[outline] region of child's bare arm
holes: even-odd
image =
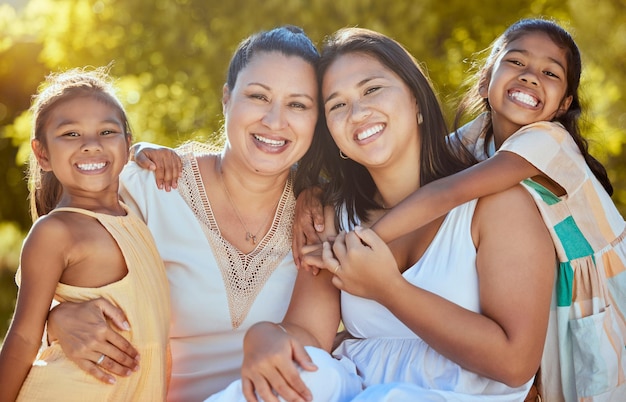
[[[373,230],[387,243],[415,230],[445,214],[457,206],[474,199],[499,192],[519,184],[523,180],[541,174],[539,170],[523,158],[511,152],[499,152],[491,158],[455,174],[424,185],[393,208],[388,213],[372,226]]]
[[[18,394],[42,343],[42,336],[49,308],[58,282],[65,267],[65,259],[63,255],[64,246],[66,237],[62,227],[56,222],[47,220],[37,222],[29,234],[23,246],[20,264],[21,280],[16,307],[13,319],[0,354],[0,400],[12,401],[16,399]]]

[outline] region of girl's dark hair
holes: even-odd
[[[33,119],[33,126],[31,134],[31,141],[37,139],[45,151],[47,147],[45,129],[49,116],[56,106],[66,101],[82,97],[92,97],[105,104],[117,109],[124,125],[126,137],[130,139],[132,135],[126,112],[116,95],[112,80],[108,73],[110,67],[101,67],[93,69],[78,68],[59,73],[53,73],[47,76],[45,81],[41,84],[38,93],[34,96],[31,111]],[[52,171],[43,171],[32,151],[29,158],[28,179],[30,206],[30,211],[33,221],[53,210],[60,200],[62,193],[62,186]]]
[[[345,54],[358,53],[375,58],[401,78],[415,98],[424,121],[418,126],[421,137],[421,149],[420,184],[423,185],[442,177],[455,173],[467,167],[473,159],[468,155],[463,156],[447,143],[448,131],[440,105],[431,84],[412,55],[396,41],[378,32],[360,28],[346,28],[340,30],[325,40],[319,67],[318,76],[322,79],[329,66],[337,59]],[[329,179],[325,186],[325,203],[331,203],[339,207],[345,203],[349,220],[356,224],[355,217],[366,220],[368,211],[382,208],[375,200],[377,189],[371,176],[365,167],[349,159],[341,159],[338,148],[327,130],[324,117],[320,117],[320,123],[326,128],[322,134],[314,138],[311,150],[303,159],[302,167],[307,169],[309,180],[307,184],[313,184],[320,175]]]
[[[490,48],[490,52],[483,66],[473,78],[473,86],[462,101],[455,119],[455,127],[459,127],[463,117],[467,114],[474,115],[484,111],[488,113],[487,123],[484,128],[485,134],[485,147],[489,145],[489,140],[493,135],[493,128],[491,124],[491,108],[487,99],[482,97],[479,93],[479,88],[490,80],[496,61],[506,46],[511,42],[531,33],[543,33],[550,37],[554,44],[566,51],[567,71],[566,75],[567,89],[564,97],[572,96],[571,105],[567,111],[555,117],[554,121],[561,123],[569,133],[577,145],[587,164],[609,195],[613,194],[613,189],[604,166],[596,159],[589,154],[587,141],[582,135],[579,125],[579,121],[582,111],[579,93],[579,87],[582,68],[581,55],[579,49],[571,35],[563,28],[554,21],[538,18],[536,19],[522,19],[509,26],[501,36],[494,41]]]
[[[287,56],[296,56],[301,58],[316,67],[319,60],[319,53],[314,44],[301,28],[295,26],[287,25],[281,27],[275,28],[269,31],[264,31],[256,33],[243,40],[239,45],[232,58],[228,68],[226,85],[231,91],[235,86],[238,75],[242,69],[244,69],[257,53],[276,51]]]

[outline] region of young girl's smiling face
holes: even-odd
[[[44,141],[33,140],[33,148],[43,169],[47,171],[52,171],[64,188],[64,196],[69,195],[91,197],[102,192],[117,191],[119,181],[118,177],[128,158],[130,138],[126,133],[122,117],[118,109],[94,96],[82,96],[61,101],[51,110],[44,127]]]
[[[481,95],[488,98],[491,107],[494,132],[507,137],[523,126],[540,121],[550,121],[567,110],[572,100],[572,96],[567,96],[567,58],[566,49],[557,46],[546,33],[534,32],[525,34],[507,44],[495,62],[488,85],[481,87]]]

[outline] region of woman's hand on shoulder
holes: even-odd
[[[269,322],[261,322],[252,326],[247,332],[244,338],[244,358],[241,370],[243,393],[247,401],[258,401],[257,396],[262,400],[268,402],[279,402],[278,395],[289,401],[312,401],[312,394],[300,377],[298,367],[308,371],[314,371],[318,369],[312,362],[301,343],[280,326]]]
[[[320,271],[317,267],[308,265],[303,259],[303,255],[307,253],[302,248],[308,245],[315,245],[321,243],[321,236],[325,229],[325,224],[324,207],[321,201],[322,189],[318,187],[304,189],[298,196],[296,206],[293,227],[292,246],[292,250],[294,261],[297,267],[310,271],[315,275]]]
[[[170,191],[177,188],[178,180],[182,171],[182,162],[180,156],[174,150],[170,148],[147,143],[140,142],[132,146],[130,151],[131,159],[137,163],[141,168],[154,171],[156,184],[159,189],[163,189]]]

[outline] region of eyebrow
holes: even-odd
[[[79,121],[74,120],[70,120],[64,119],[59,122],[59,123],[54,125],[53,127],[57,129],[60,128],[73,125],[80,124]],[[100,120],[99,124],[111,124],[123,127],[123,122],[117,119],[106,119],[101,121]]]
[[[384,78],[383,76],[375,75],[377,76],[373,76],[367,77],[357,83],[356,86],[357,88],[361,87],[365,85],[370,81],[380,78]],[[324,100],[324,104],[328,103],[330,101],[338,96],[338,92],[337,91],[332,93]]]
[[[514,52],[521,53],[527,56],[530,52],[528,50],[522,49],[511,49],[506,52],[506,56],[507,55]],[[567,70],[565,66],[558,60],[552,57],[548,57],[549,60],[556,64],[562,69],[566,72]]]
[[[288,96],[293,97],[304,97],[309,99],[313,102],[314,102],[314,98],[309,95],[305,93],[293,93]],[[256,85],[261,87],[269,91],[271,91],[270,87],[264,84],[257,82],[251,82],[247,84],[247,88],[248,87]]]

